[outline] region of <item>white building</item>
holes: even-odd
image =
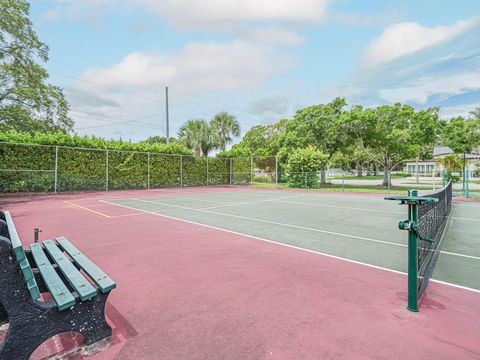
[[[434,172],[438,174],[444,170],[444,167],[438,161],[440,157],[454,153],[449,147],[444,147],[440,146],[438,147],[434,147],[432,159],[428,160],[418,160],[418,174],[430,174],[434,173]],[[472,153],[466,154],[466,166],[469,172],[470,177],[473,177],[480,168],[480,147],[475,149]],[[404,167],[403,171],[412,174],[417,174],[417,164],[416,160],[409,160],[404,163]]]

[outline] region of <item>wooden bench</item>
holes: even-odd
[[[16,230],[10,212],[0,212],[0,323],[9,322],[8,332],[0,346],[0,360],[12,359],[27,360],[37,347],[50,338],[60,333],[72,331],[81,333],[85,338],[85,343],[88,345],[110,336],[112,331],[105,318],[105,305],[110,291],[116,287],[115,282],[90,260],[68,240],[64,237],[57,238],[56,242],[51,240],[30,244],[30,250],[25,251]],[[42,294],[49,293],[51,300],[45,300]]]

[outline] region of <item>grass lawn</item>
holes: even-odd
[[[383,179],[383,175],[375,175],[377,176],[372,175],[364,176],[359,176],[353,175],[347,174],[349,175],[337,176],[327,176],[327,179],[339,180],[344,179],[366,180],[379,180]],[[391,178],[401,178],[410,177],[410,175],[405,174],[397,175],[393,174],[395,175],[391,175]]]
[[[380,186],[372,185],[350,185],[346,184],[342,189],[342,185],[332,184],[327,184],[327,185],[320,187],[309,188],[308,190],[316,190],[336,192],[349,191],[354,192],[377,193],[384,193],[401,194],[405,194],[411,187],[403,187],[399,186],[393,187],[389,192],[387,189]],[[273,183],[261,183],[255,182],[251,185],[257,188],[265,188],[286,189],[290,189],[289,185],[284,183],[277,184]]]

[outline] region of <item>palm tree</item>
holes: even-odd
[[[205,120],[197,119],[199,120],[189,120],[179,129],[178,136],[179,141],[189,148],[195,151],[195,155],[199,156],[203,153],[204,156],[208,156],[208,152],[213,149],[217,147],[219,142],[218,138],[213,130]]]
[[[220,140],[220,146],[221,150],[225,150],[227,144],[232,142],[232,137],[236,137],[240,136],[240,125],[238,121],[234,115],[229,114],[226,112],[220,112],[211,120],[210,125],[214,130],[218,136]]]

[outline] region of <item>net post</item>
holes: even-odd
[[[55,160],[54,177],[54,193],[57,193],[58,175],[58,146],[55,146]]]
[[[149,191],[150,187],[150,152],[147,152],[147,188]]]
[[[345,184],[344,185],[345,181],[345,173],[346,172],[342,171],[342,192],[346,191],[345,190],[344,186]]]
[[[408,301],[407,310],[414,312],[418,312],[418,289],[417,285],[418,273],[418,237],[415,231],[408,231]],[[408,204],[408,220],[410,224],[418,224],[418,204]],[[417,190],[409,190],[409,196],[417,196],[418,194]]]
[[[229,184],[232,185],[232,158],[230,158],[229,167]]]
[[[106,150],[106,180],[105,191],[108,192],[109,173],[108,171],[109,165],[109,160],[108,151],[108,147]]]
[[[209,185],[209,169],[208,160],[208,156],[206,156],[206,182],[208,188]]]
[[[184,156],[180,155],[180,170],[179,168],[180,172],[180,187],[183,188],[183,157]]]

